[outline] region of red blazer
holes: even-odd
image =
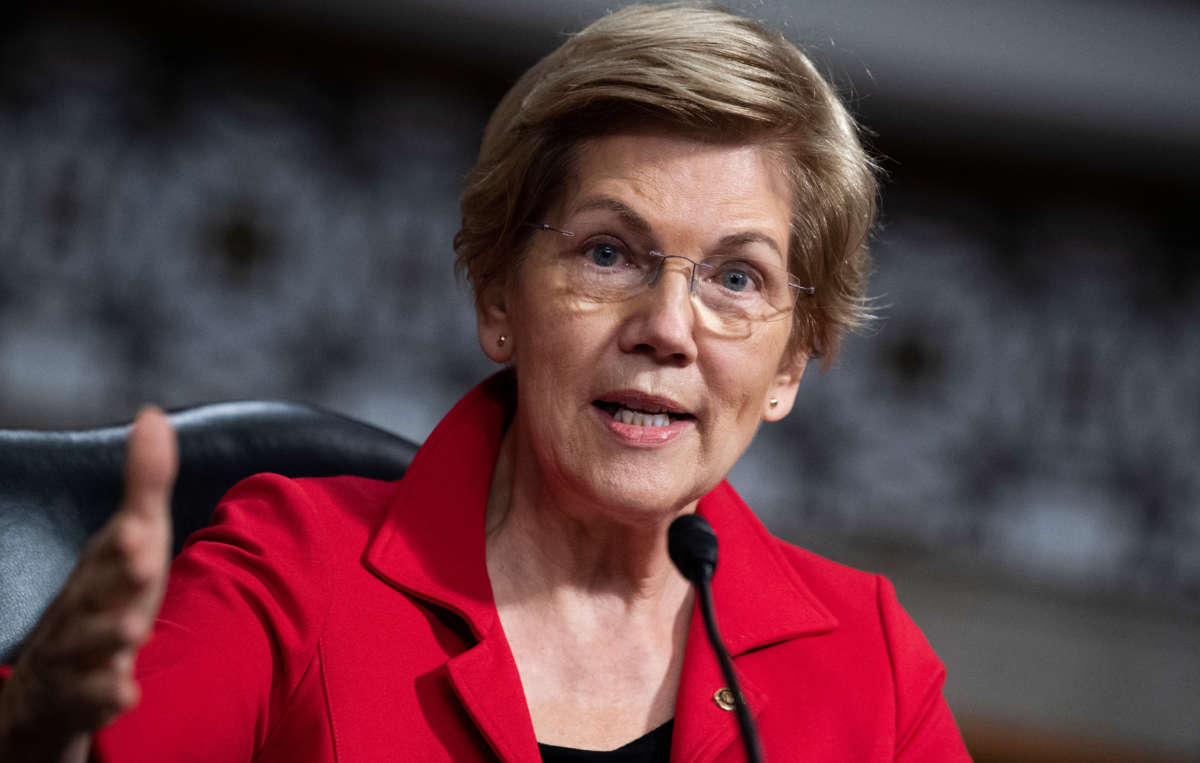
[[[139,706],[96,736],[96,757],[113,761],[539,761],[537,745],[516,667],[497,615],[485,566],[484,513],[491,475],[510,404],[498,381],[477,387],[447,415],[420,450],[404,480],[388,483],[348,477],[300,480],[262,474],[235,487],[216,510],[212,526],[193,535],[174,564],[156,632],[138,658],[143,697]],[[698,510],[711,522],[721,540],[721,559],[713,584],[718,616],[770,761],[969,761],[941,691],[945,671],[885,580],[826,560],[771,537],[728,485],[723,483],[702,499]],[[723,682],[697,612],[693,613],[676,705],[671,761],[743,761],[735,715],[713,701]]]

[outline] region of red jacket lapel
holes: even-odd
[[[796,638],[827,633],[838,626],[835,618],[808,589],[789,563],[784,559],[772,537],[725,481],[702,499],[697,511],[711,522],[719,540],[719,559],[712,586],[718,627],[738,667],[737,656]],[[697,608],[692,615],[676,708],[672,760],[678,763],[711,760],[739,739],[736,714],[719,706],[714,695],[726,685]],[[752,716],[757,717],[770,702],[769,689],[741,671],[738,676]]]
[[[479,385],[445,417],[416,455],[399,488],[394,506],[368,545],[363,561],[375,574],[402,591],[455,612],[466,622],[479,643],[447,661],[447,671],[459,700],[498,756],[505,761],[539,761],[540,757],[515,662],[500,626],[486,567],[485,544],[485,510],[492,473],[506,421],[509,380],[501,374]]]

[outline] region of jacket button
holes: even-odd
[[[713,696],[713,700],[719,708],[728,711],[733,711],[736,707],[736,699],[734,694],[730,688],[722,687],[715,692]]]

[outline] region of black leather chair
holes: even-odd
[[[126,426],[76,431],[0,430],[0,664],[13,662],[23,641],[66,578],[87,538],[103,525],[116,508],[121,496]],[[402,477],[416,450],[416,444],[376,427],[310,405],[286,402],[252,401],[221,403],[174,411],[168,414],[180,437],[180,468],[171,505],[176,553],[189,533],[207,524],[219,498],[240,479],[264,471],[296,477],[348,474],[390,480]]]

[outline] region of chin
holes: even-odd
[[[591,504],[606,509],[605,513],[622,522],[633,523],[652,521],[675,516],[685,507],[698,499],[705,491],[697,491],[693,486],[680,484],[680,479],[684,475],[673,470],[659,469],[648,471],[643,468],[618,468],[592,475],[584,480],[587,492],[592,496]]]

